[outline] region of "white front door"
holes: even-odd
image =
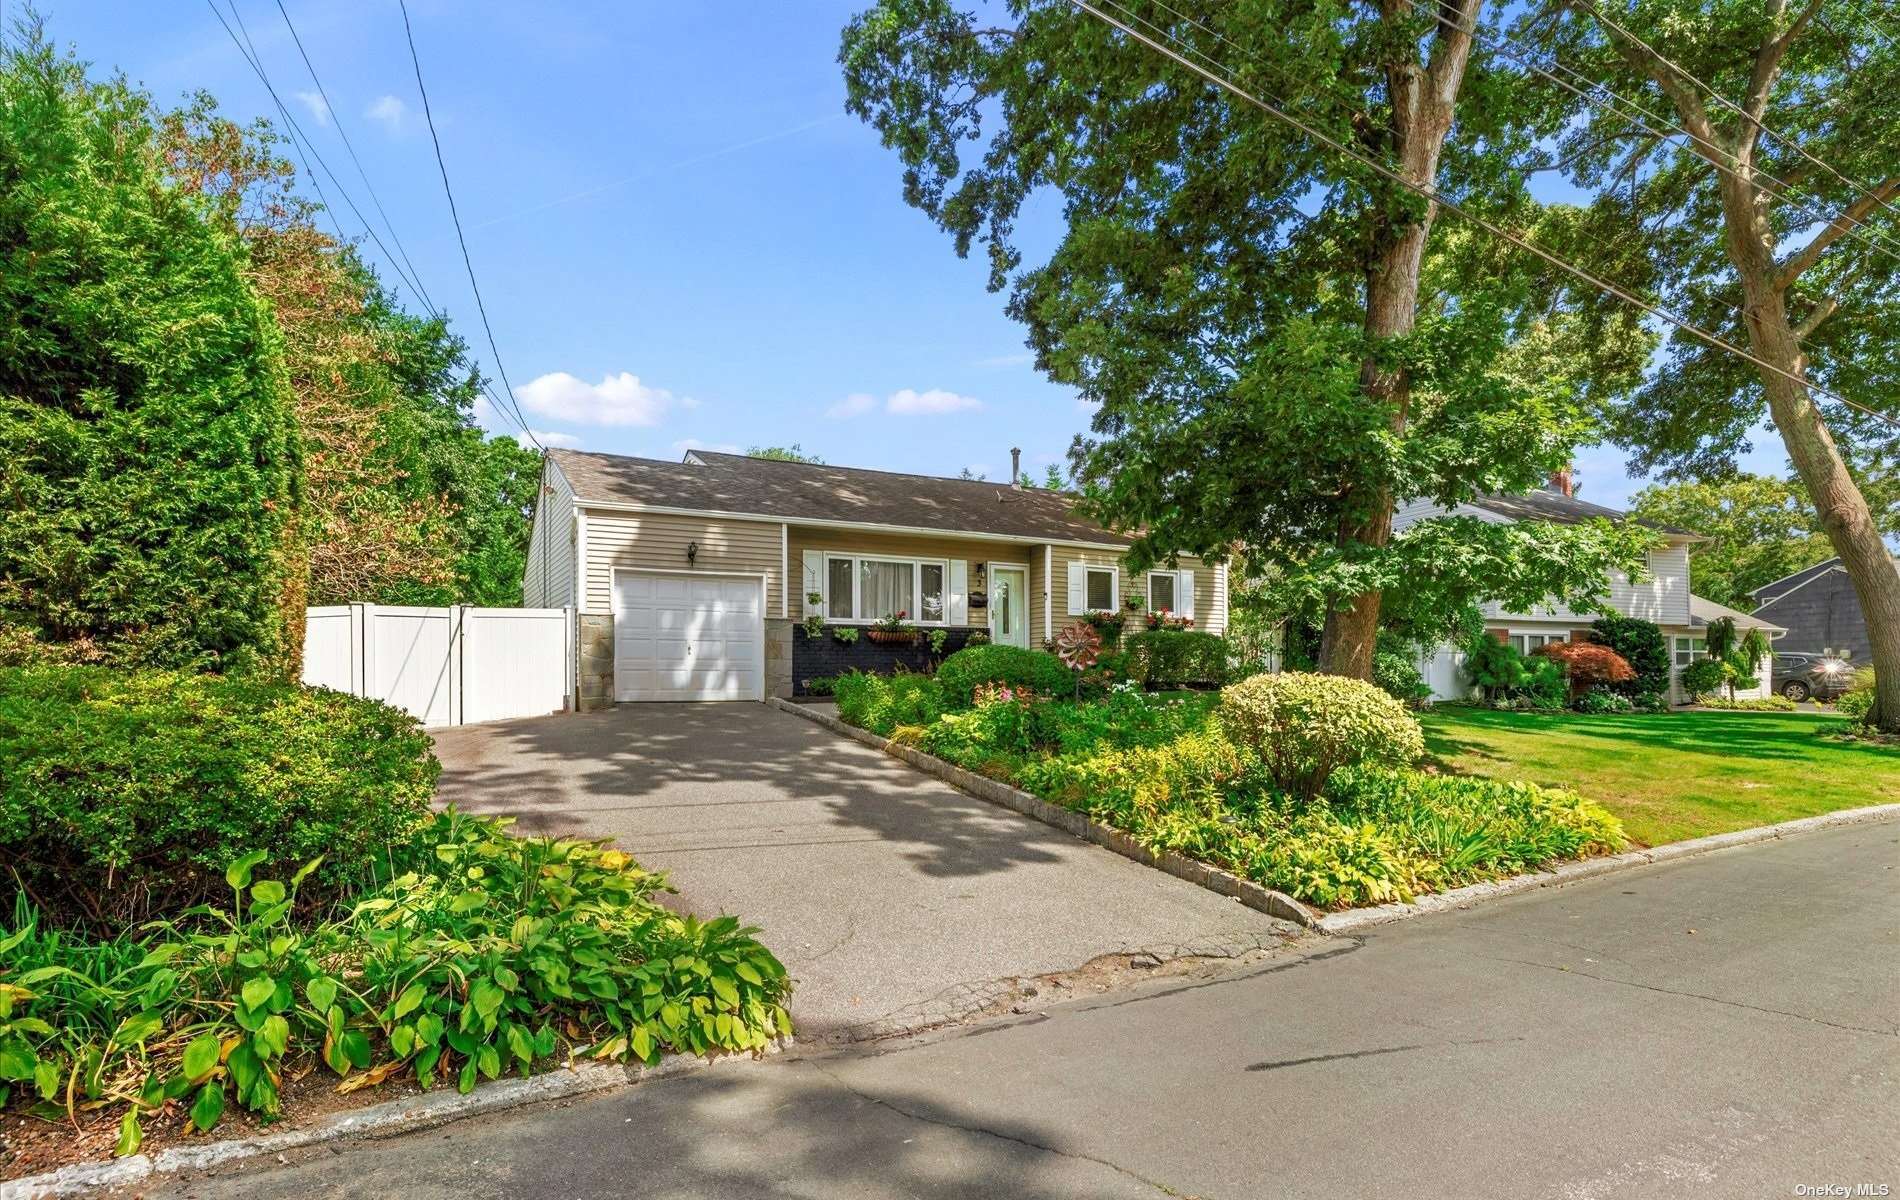
[[[621,571],[614,576],[615,700],[624,701],[758,700],[763,698],[763,610],[760,580]]]
[[[990,621],[990,635],[993,642],[1029,648],[1027,570],[1023,567],[1002,567],[991,565],[989,572],[988,610]]]

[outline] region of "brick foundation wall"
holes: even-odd
[[[918,673],[931,673],[942,657],[963,647],[972,633],[987,632],[976,628],[950,628],[942,655],[930,649],[927,631],[911,644],[894,646],[876,644],[862,631],[857,641],[849,644],[837,642],[829,628],[815,641],[801,627],[790,631],[791,647],[790,655],[792,696],[809,695],[805,682],[812,678],[836,676],[852,670],[887,674],[899,668]]]

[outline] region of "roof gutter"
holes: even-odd
[[[620,501],[593,500],[576,495],[576,504],[585,508],[609,512],[647,513],[806,526],[940,537],[966,537],[1026,546],[1055,545],[1107,551],[1124,554],[1131,548],[1130,543],[1113,543],[1007,534],[984,531],[908,526],[877,522],[859,522],[697,508],[650,505]]]

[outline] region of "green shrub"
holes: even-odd
[[[1450,887],[1543,867],[1558,860],[1619,851],[1628,844],[1620,822],[1606,810],[1566,790],[1545,788],[1526,782],[1360,768],[1336,773],[1327,791],[1331,809],[1341,820],[1372,825],[1382,831],[1406,864],[1407,885],[1424,888]]]
[[[1840,696],[1835,705],[1836,711],[1856,722],[1866,724],[1872,711],[1875,694],[1875,671],[1871,668],[1861,668],[1856,672],[1854,680],[1849,690]]]
[[[268,1118],[279,1112],[282,1074],[320,1062],[343,1079],[341,1091],[410,1076],[425,1088],[451,1079],[463,1092],[510,1069],[526,1075],[565,1048],[571,1056],[654,1062],[667,1050],[703,1055],[756,1052],[790,1031],[785,968],[730,916],[704,922],[668,911],[652,898],[665,882],[601,843],[512,838],[501,822],[449,812],[416,831],[382,885],[333,918],[298,922],[296,893],[310,866],[285,879],[252,879],[262,855],[247,854],[230,867],[226,900],[185,926],[165,920],[138,936],[91,945],[45,929],[21,899],[11,931],[0,931],[0,1104],[8,1085],[49,1117],[70,1106],[126,1105],[118,1153],[137,1150],[143,1117],[174,1100],[199,1130],[215,1126],[230,1102]]]
[[[1506,698],[1520,691],[1529,680],[1529,670],[1524,657],[1514,646],[1486,632],[1479,632],[1471,637],[1463,647],[1465,658],[1463,670],[1474,686],[1480,688],[1485,699],[1493,701]]]
[[[833,688],[841,720],[888,737],[898,725],[927,725],[936,720],[944,709],[943,688],[930,676],[902,672],[887,676],[851,671],[835,679]]]
[[[209,220],[197,190],[169,185],[148,98],[119,79],[90,82],[84,65],[30,33],[0,53],[0,243],[8,249],[0,296],[8,333],[0,341],[0,622],[14,624],[41,642],[74,644],[117,664],[185,667],[280,666],[286,646],[282,605],[302,606],[291,583],[287,530],[300,502],[299,446],[278,328],[248,280],[245,248]]]
[[[1596,686],[1582,692],[1572,706],[1577,712],[1587,714],[1604,714],[1627,713],[1635,711],[1635,705],[1629,697],[1604,686]]]
[[[222,871],[236,854],[252,848],[291,862],[328,854],[328,866],[315,882],[329,890],[351,871],[409,833],[426,814],[439,767],[416,720],[380,702],[254,678],[82,667],[0,668],[0,845],[26,888],[56,919],[114,923],[215,898],[223,890]]]
[[[966,647],[946,657],[936,671],[936,679],[942,686],[944,706],[950,710],[962,710],[972,706],[975,689],[984,683],[1001,683],[1017,688],[1026,688],[1044,696],[1070,695],[1075,687],[1075,675],[1052,653],[999,644]]]
[[[1666,695],[1669,689],[1672,662],[1668,645],[1660,626],[1653,622],[1634,617],[1606,616],[1595,620],[1591,627],[1592,639],[1618,653],[1635,672],[1635,679],[1607,685],[1610,690],[1633,697],[1645,694]]]
[[[1691,663],[1682,670],[1680,678],[1683,690],[1691,699],[1717,693],[1729,679],[1729,673],[1725,664],[1720,658],[1701,658]]]
[[[834,694],[837,678],[829,676],[809,678],[803,681],[806,694],[823,696]]]
[[[1402,703],[1413,706],[1431,697],[1431,690],[1426,684],[1417,662],[1411,655],[1403,652],[1383,649],[1375,653],[1372,671],[1373,684]]]
[[[1332,675],[1288,673],[1259,675],[1222,690],[1219,720],[1229,739],[1257,756],[1280,789],[1307,800],[1318,796],[1329,775],[1337,768],[1362,763],[1407,767],[1424,752],[1421,727],[1399,703],[1371,684]]]
[[[1220,636],[1204,632],[1159,629],[1126,635],[1123,645],[1127,656],[1127,677],[1149,687],[1216,686],[1225,681],[1227,674],[1227,645]]]
[[[1720,710],[1747,711],[1795,711],[1798,707],[1796,703],[1784,696],[1772,695],[1763,697],[1731,699],[1717,695],[1702,698],[1699,702],[1702,707]]]

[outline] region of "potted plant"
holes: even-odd
[[[867,631],[869,636],[874,643],[885,644],[908,644],[914,642],[918,635],[917,630],[905,624],[904,620],[908,615],[906,610],[900,610],[893,614],[890,614],[873,624]]]

